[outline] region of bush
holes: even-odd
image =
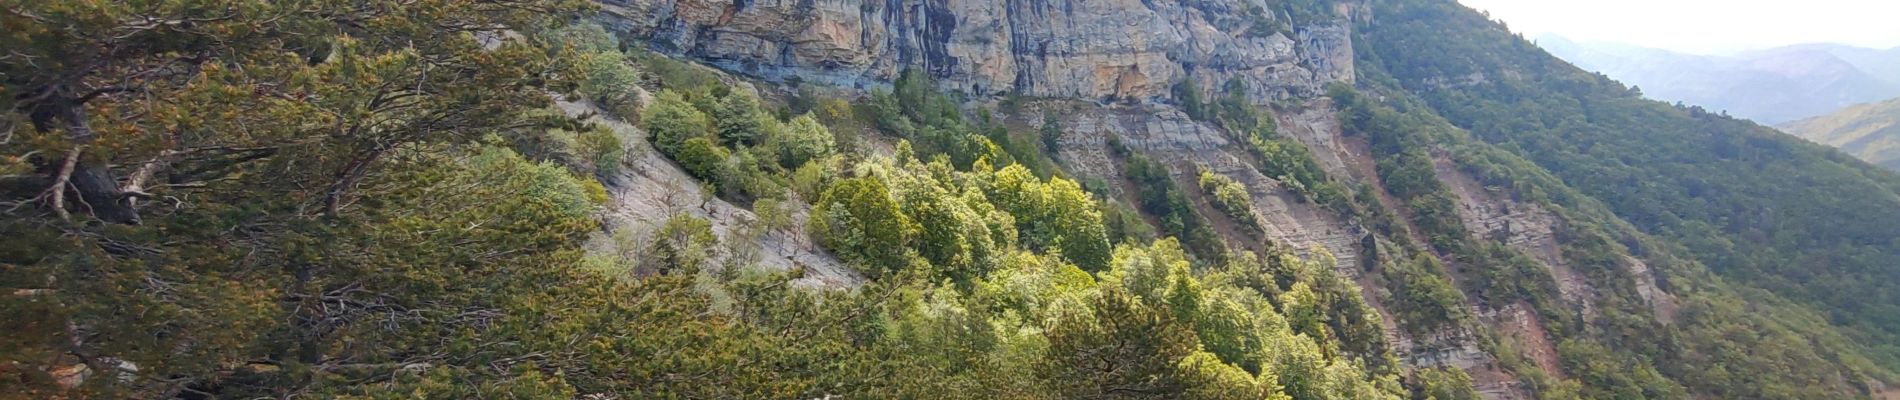
[[[798,167],[793,171],[791,179],[791,187],[801,198],[809,200],[818,198],[821,192],[836,174],[832,165],[835,158],[814,160]]]
[[[638,107],[639,97],[637,93],[638,73],[629,63],[625,55],[617,51],[599,52],[583,55],[581,65],[584,75],[579,88],[582,93],[604,109],[621,116],[632,115]]]
[[[682,167],[693,176],[718,187],[725,185],[730,172],[726,160],[730,155],[729,151],[706,137],[695,137],[685,141],[675,158]]]
[[[656,97],[653,104],[646,107],[641,119],[642,127],[647,130],[649,139],[663,154],[672,155],[678,154],[684,142],[692,138],[707,136],[708,122],[707,117],[678,93],[671,90],[664,90]]]
[[[587,54],[606,52],[620,52],[619,40],[599,24],[590,22],[582,22],[547,31],[544,35],[551,43],[557,43],[578,53]]]
[[[780,198],[784,196],[785,185],[781,170],[769,160],[760,160],[758,149],[743,149],[732,153],[727,160],[724,181],[720,182],[722,193],[727,199],[742,202],[769,197]]]
[[[575,137],[576,152],[594,166],[596,173],[606,174],[617,170],[625,158],[626,149],[620,137],[611,129],[603,127],[596,127],[578,133]]]
[[[1215,208],[1223,212],[1237,223],[1248,229],[1251,234],[1258,235],[1262,233],[1262,229],[1252,211],[1254,207],[1249,193],[1244,185],[1228,177],[1203,170],[1199,177],[1199,184]]]
[[[1059,142],[1063,133],[1063,128],[1058,120],[1052,115],[1045,115],[1043,124],[1039,129],[1038,134],[1043,146],[1043,150],[1049,154],[1056,154],[1059,150]]]
[[[730,94],[719,100],[711,111],[715,126],[715,131],[722,143],[733,146],[757,144],[765,134],[765,125],[770,116],[760,110],[757,98],[748,92],[742,90]]]
[[[833,184],[821,195],[812,212],[811,232],[821,244],[868,275],[875,277],[898,270],[908,265],[905,251],[916,228],[891,197],[887,186],[876,177],[858,177],[839,181]]]
[[[811,160],[827,157],[835,151],[835,139],[829,130],[808,114],[794,118],[778,138],[779,160],[780,165],[786,168],[797,168]]]
[[[643,70],[651,72],[667,87],[672,89],[693,92],[702,92],[711,90],[715,88],[721,89],[725,87],[717,75],[707,69],[651,52],[643,51],[633,51],[634,58],[643,66]]]

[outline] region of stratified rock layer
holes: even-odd
[[[1237,80],[1253,101],[1316,96],[1325,82],[1353,79],[1350,33],[1343,20],[1270,32],[1257,31],[1244,9],[1268,9],[1258,0],[1239,2],[1111,0],[1074,1],[938,0],[603,0],[615,28],[647,40],[656,48],[762,78],[858,87],[879,86],[911,68],[926,71],[946,88],[972,94],[1016,93],[1029,96],[1089,99],[1152,99],[1165,97],[1172,86],[1190,77],[1212,88]]]

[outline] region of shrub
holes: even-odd
[[[1262,229],[1252,211],[1254,207],[1249,193],[1244,185],[1228,177],[1203,170],[1199,177],[1199,184],[1204,191],[1213,206],[1231,218],[1237,223],[1248,229],[1249,233],[1257,235],[1261,233]]]
[[[916,228],[891,197],[887,186],[876,177],[858,177],[839,181],[833,184],[823,193],[813,209],[811,231],[821,244],[868,275],[875,277],[896,271],[908,265],[905,251]]]
[[[617,170],[625,158],[626,149],[621,139],[613,130],[603,127],[596,127],[578,133],[575,137],[576,150],[578,154],[586,159],[595,168],[595,172],[605,174]]]
[[[678,154],[683,143],[692,138],[706,136],[708,125],[707,117],[678,93],[671,90],[664,90],[656,97],[653,104],[646,107],[641,119],[642,127],[647,130],[649,140],[664,154],[673,155]]]
[[[792,173],[791,182],[792,189],[803,199],[816,199],[835,174],[833,170],[831,159],[818,159],[806,163],[796,168]]]
[[[713,184],[717,187],[727,184],[726,180],[730,173],[726,160],[730,155],[729,151],[706,137],[695,137],[685,141],[676,157],[676,161],[689,173],[700,180]]]
[[[583,55],[581,65],[584,75],[579,88],[582,93],[604,109],[621,116],[631,115],[638,107],[639,98],[637,94],[638,73],[629,63],[625,55],[617,51],[599,52]]]
[[[797,168],[811,160],[827,157],[835,151],[835,139],[829,130],[808,114],[794,118],[779,137],[778,144],[780,153],[779,164],[786,168]]]

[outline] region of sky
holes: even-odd
[[[1458,0],[1464,5],[1489,12],[1492,18],[1503,20],[1513,30],[1531,39],[1550,32],[1578,41],[1608,41],[1699,54],[1720,54],[1806,43],[1828,42],[1883,49],[1900,46],[1900,0]]]

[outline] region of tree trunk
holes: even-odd
[[[127,199],[117,185],[117,180],[107,168],[102,165],[81,165],[77,166],[71,179],[73,185],[84,205],[88,207],[92,215],[106,222],[135,225],[140,223],[140,215],[128,204]]]
[[[79,204],[96,217],[107,222],[122,224],[138,224],[141,216],[130,206],[111,171],[102,163],[82,162],[71,171],[70,183],[79,196]],[[31,116],[37,130],[47,133],[56,129],[65,129],[69,139],[76,145],[88,145],[95,139],[96,135],[89,126],[82,104],[68,95],[43,101],[33,112]]]

